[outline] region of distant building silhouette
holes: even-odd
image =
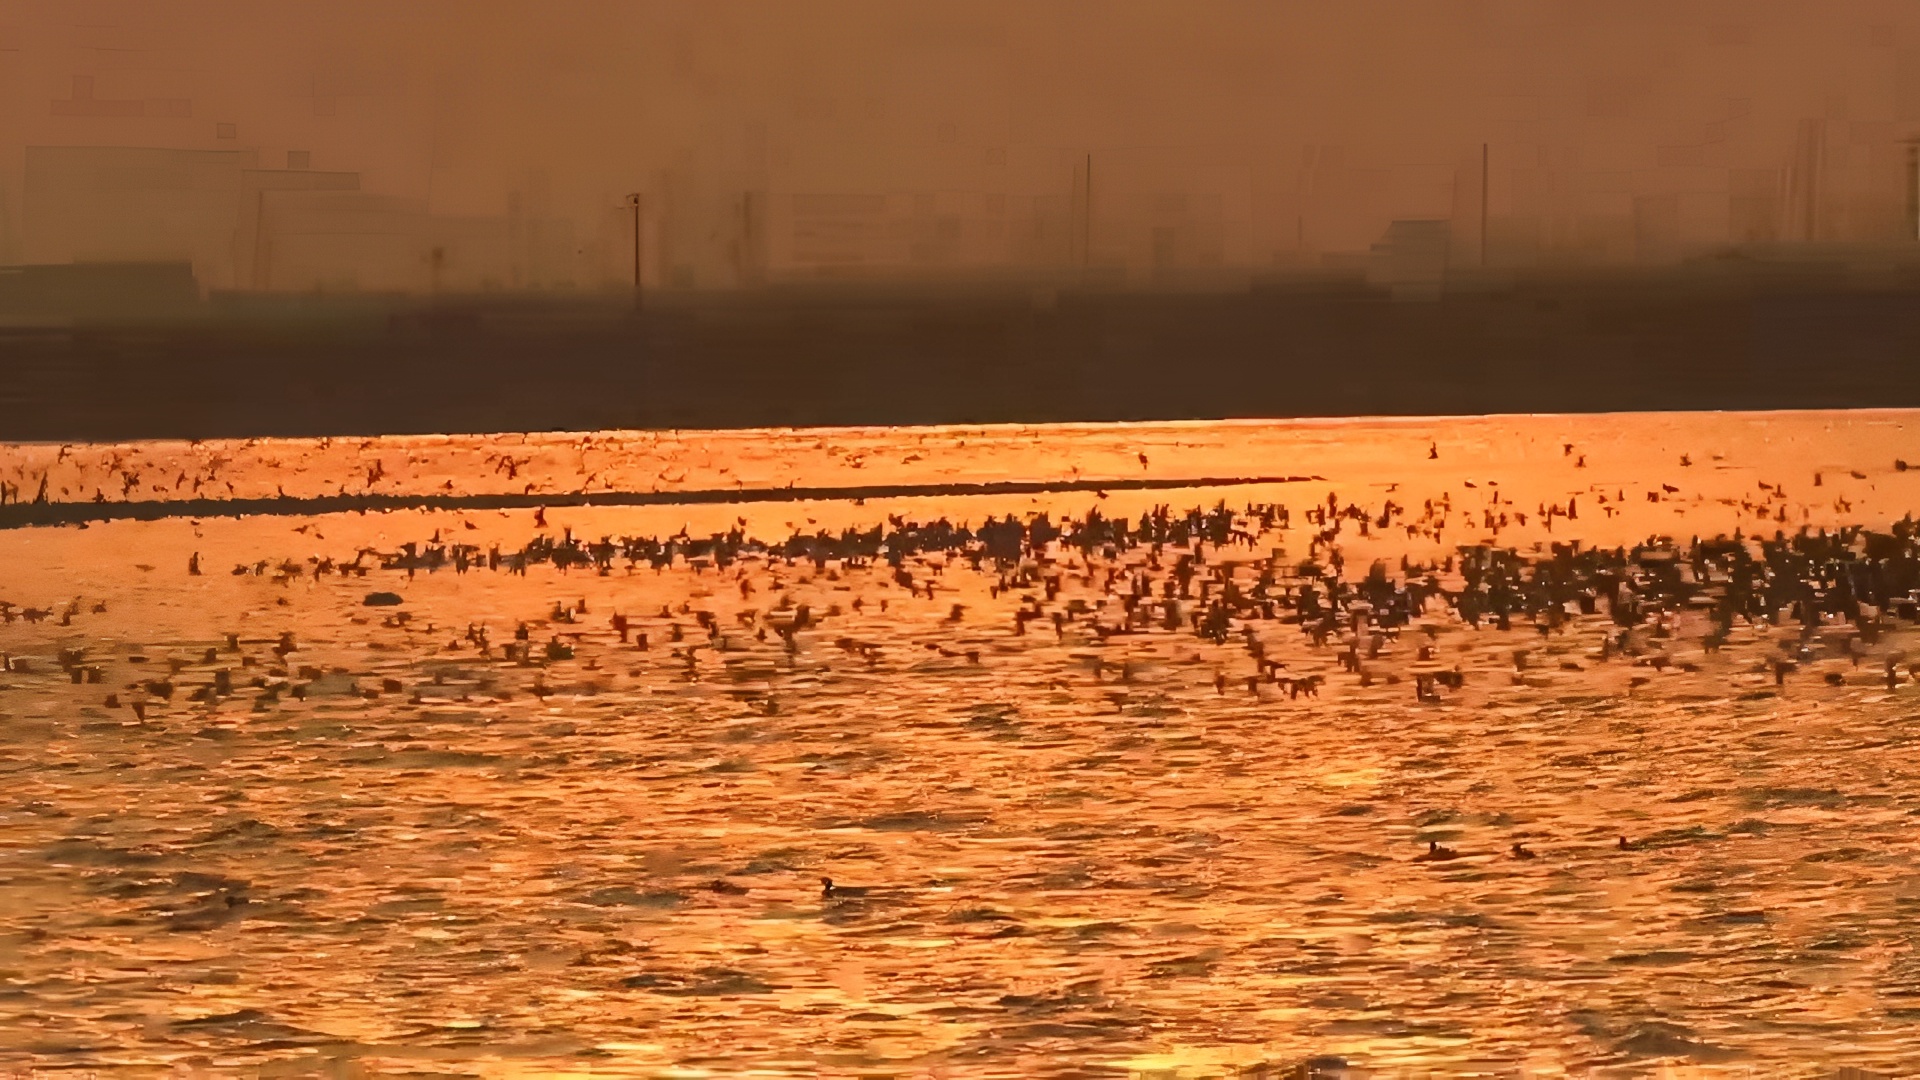
[[[202,283],[218,288],[242,284],[239,227],[243,198],[242,173],[256,164],[252,152],[237,150],[204,151],[119,147],[31,147],[25,153],[23,263],[175,260],[188,262]]]

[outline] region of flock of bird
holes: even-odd
[[[1700,669],[1675,655],[1682,628],[1692,623],[1702,655],[1720,651],[1741,626],[1768,631],[1778,648],[1759,663],[1777,685],[1812,660],[1876,661],[1889,690],[1920,676],[1888,638],[1902,623],[1920,621],[1920,527],[1909,515],[1880,531],[1857,526],[1824,529],[1793,522],[1783,485],[1762,483],[1757,494],[1723,501],[1756,531],[1608,548],[1556,541],[1526,551],[1496,542],[1502,530],[1579,520],[1579,496],[1521,511],[1489,482],[1487,504],[1469,510],[1448,494],[1413,508],[1394,499],[1364,504],[1337,495],[1296,508],[1274,503],[1149,510],[1136,520],[1091,509],[1081,516],[990,517],[980,524],[889,516],[883,524],[762,540],[746,533],[744,518],[723,533],[649,536],[538,535],[518,549],[464,542],[443,533],[390,550],[360,548],[351,558],[263,559],[231,571],[289,585],[308,576],[488,572],[526,576],[533,567],[605,577],[672,570],[731,580],[741,599],[732,631],[714,611],[662,606],[657,629],[630,613],[609,615],[619,644],[645,651],[659,632],[695,678],[700,648],[677,617],[690,617],[711,650],[728,651],[735,635],[776,636],[787,653],[798,653],[827,622],[849,613],[793,601],[788,585],[852,574],[947,610],[929,650],[980,664],[983,625],[946,575],[963,568],[982,576],[989,598],[1012,606],[1003,631],[1018,638],[1048,626],[1056,640],[1120,645],[1133,636],[1178,634],[1245,651],[1246,675],[1215,671],[1215,692],[1240,684],[1255,696],[1313,697],[1337,673],[1373,686],[1388,648],[1412,632],[1414,698],[1425,705],[1462,690],[1467,673],[1438,659],[1437,630],[1449,621],[1552,639],[1580,626],[1602,626],[1598,657],[1656,671]],[[517,624],[505,658],[538,667],[572,660],[583,632],[564,629],[588,614],[585,600]],[[1391,548],[1401,535],[1431,541],[1432,557],[1376,560],[1349,574],[1346,555],[1356,539]],[[84,610],[77,598],[63,608],[0,603],[0,622],[71,624]],[[289,634],[274,647],[278,664],[259,686],[300,696],[301,682],[284,669],[295,647]],[[1283,636],[1293,634],[1317,668],[1332,654],[1339,670],[1294,671]],[[886,646],[839,633],[832,644],[873,664]],[[62,650],[62,666],[76,683],[100,681],[78,650]],[[1587,508],[1613,515],[1627,493],[1591,490]],[[471,625],[459,647],[494,654],[488,629]],[[195,699],[215,700],[233,691],[224,669]],[[1451,522],[1463,518],[1475,540],[1443,546]],[[157,679],[129,686],[128,704],[138,712]],[[1529,648],[1511,650],[1514,682],[1527,678]],[[823,898],[845,899],[859,891],[823,878]],[[1420,859],[1443,862],[1460,854],[1435,842]],[[1131,665],[1094,661],[1096,679],[1111,667],[1127,682]],[[1305,531],[1304,552],[1287,559],[1279,542],[1297,539]],[[551,636],[536,652],[531,625],[542,622]],[[398,605],[398,593],[377,592],[368,606]],[[20,486],[0,480],[0,499],[20,500]],[[1644,496],[1655,503],[1678,492],[1665,483]],[[218,470],[175,481],[200,489]],[[780,599],[760,608],[751,599],[762,588]],[[1536,853],[1516,843],[1510,857],[1530,860]],[[516,472],[525,462],[503,457],[499,468]],[[386,625],[406,626],[409,616],[396,610]],[[849,604],[856,615],[868,602],[857,594]],[[187,572],[206,572],[195,552]]]
[[[534,566],[605,576],[674,567],[733,578],[744,602],[756,589],[751,568],[877,573],[883,583],[930,601],[957,590],[944,575],[958,565],[986,575],[991,598],[1020,596],[1009,621],[1010,634],[1024,636],[1033,622],[1104,641],[1125,635],[1182,630],[1218,645],[1245,640],[1259,681],[1280,682],[1282,664],[1266,659],[1256,627],[1292,626],[1316,647],[1337,646],[1341,667],[1363,679],[1382,647],[1416,624],[1431,634],[1437,609],[1467,624],[1510,630],[1520,621],[1544,639],[1564,632],[1581,616],[1604,616],[1613,628],[1601,645],[1602,658],[1631,657],[1664,670],[1659,640],[1671,638],[1685,613],[1705,620],[1700,645],[1709,654],[1725,645],[1737,626],[1799,626],[1770,667],[1778,681],[1838,635],[1842,657],[1858,664],[1898,620],[1920,620],[1920,529],[1909,516],[1878,532],[1858,526],[1644,542],[1631,547],[1590,548],[1573,541],[1530,552],[1484,544],[1465,545],[1428,561],[1371,562],[1364,574],[1347,574],[1340,541],[1349,528],[1362,535],[1396,525],[1407,513],[1392,501],[1366,508],[1331,496],[1300,513],[1278,504],[1149,511],[1136,521],[1104,516],[1097,508],[1080,517],[990,518],[976,527],[942,518],[919,523],[896,516],[870,528],[794,533],[783,540],[761,541],[735,528],[705,536],[537,536],[518,549],[462,543],[441,535],[388,552],[362,549],[350,561],[326,558],[235,566],[235,574],[272,573],[282,583],[310,575],[490,571],[524,575]],[[768,610],[758,638],[771,626],[791,650],[820,614],[789,600]],[[1294,562],[1261,552],[1298,517],[1312,529],[1305,558]],[[1433,671],[1419,685],[1423,699],[1454,685],[1454,672]],[[724,634],[712,612],[698,617],[711,640]],[[966,604],[952,604],[944,624],[968,622]],[[548,622],[571,622],[577,614],[557,604]]]

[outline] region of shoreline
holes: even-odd
[[[776,503],[931,497],[1154,490],[1263,486],[1324,480],[1316,476],[1264,476],[1252,477],[1144,478],[1097,480],[1022,481],[933,484],[882,484],[857,486],[711,489],[642,492],[632,491],[578,492],[545,494],[403,495],[345,495],[310,497],[155,500],[123,502],[35,502],[0,505],[0,530],[127,520],[149,521],[175,518],[274,516],[310,516],[345,513],[381,513],[399,510],[484,510]]]

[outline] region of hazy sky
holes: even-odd
[[[1463,198],[1455,178],[1493,144],[1495,213],[1524,213],[1530,201],[1615,206],[1605,175],[1634,172],[1636,186],[1709,183],[1686,170],[1779,169],[1804,116],[1840,121],[1842,144],[1889,144],[1920,129],[1920,5],[1910,0],[1330,0],[1315,1],[1084,0],[942,3],[706,0],[679,2],[320,0],[0,0],[0,193],[17,230],[22,147],[38,143],[227,147],[213,133],[223,120],[275,165],[289,148],[311,150],[314,168],[360,170],[366,190],[429,199],[437,213],[501,214],[511,190],[531,191],[557,214],[588,214],[676,169],[693,188],[769,187],[775,191],[956,190],[1041,194],[1069,189],[1072,164],[1091,152],[1102,182],[1141,189],[1229,188],[1264,243],[1308,226],[1363,243],[1378,214],[1444,214]],[[96,99],[187,99],[189,116],[81,117],[51,115],[78,76],[92,76]]]

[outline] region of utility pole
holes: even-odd
[[[1083,208],[1083,270],[1090,267],[1091,233],[1091,153],[1087,153],[1086,158],[1085,193]]]
[[[643,196],[639,193],[628,194],[627,201],[632,210],[634,235],[633,256],[633,307],[636,312],[640,311],[643,305],[642,282],[642,266],[643,220],[642,216]]]
[[[1489,169],[1490,151],[1490,144],[1483,142],[1481,206],[1480,221],[1480,261],[1483,268],[1487,263],[1487,250],[1490,173]]]
[[[266,288],[267,274],[267,263],[266,254],[269,244],[264,228],[264,200],[265,188],[256,191],[256,210],[254,224],[254,244],[252,278],[252,285],[255,290],[262,291]]]

